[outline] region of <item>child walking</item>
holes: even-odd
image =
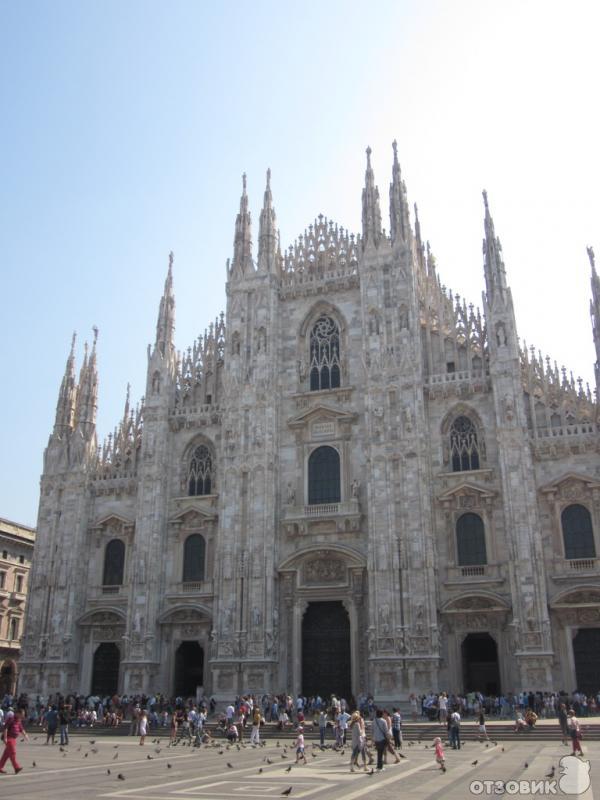
[[[445,762],[445,756],[442,744],[442,741],[440,737],[436,737],[434,740],[435,752],[436,762],[440,765],[440,769],[444,772],[446,771]]]
[[[295,743],[296,749],[296,763],[299,763],[300,760],[303,760],[306,765],[307,761],[305,755],[305,746],[304,741],[303,728],[299,726],[298,731],[298,735]]]

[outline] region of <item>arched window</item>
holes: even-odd
[[[312,329],[310,337],[310,391],[316,391],[324,389],[336,388],[340,386],[340,341],[338,324],[331,318],[324,316],[318,319]]]
[[[480,468],[480,456],[477,431],[472,421],[467,416],[459,416],[454,421],[450,429],[450,454],[453,471],[463,471],[476,470]]]
[[[211,493],[212,483],[212,458],[209,449],[204,444],[196,447],[191,457],[188,475],[188,494],[192,496],[207,495]]]
[[[122,540],[118,539],[114,539],[108,542],[105,551],[103,579],[103,585],[108,586],[119,586],[123,584],[125,552],[125,546]]]
[[[580,559],[595,558],[596,554],[591,517],[587,508],[578,504],[573,504],[564,509],[561,516],[565,553],[565,559]]]
[[[340,503],[340,459],[338,451],[332,447],[322,446],[311,452],[308,463],[308,504]]]
[[[472,513],[465,513],[457,520],[456,527],[458,566],[484,565],[487,563],[484,525],[483,521],[479,515]]]
[[[196,582],[204,580],[205,566],[205,539],[199,534],[192,534],[186,538],[184,545],[183,566],[183,582]]]

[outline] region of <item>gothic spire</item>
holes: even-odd
[[[251,223],[251,215],[248,209],[248,199],[247,192],[246,173],[242,175],[243,189],[240,201],[240,210],[236,218],[234,241],[234,252],[232,266],[232,274],[236,276],[240,276],[253,269],[252,262],[252,246]]]
[[[595,255],[592,247],[588,245],[587,250],[591,268],[591,280],[592,298],[590,304],[590,311],[596,356],[595,370],[597,401],[600,402],[600,278],[597,272],[595,262]]]
[[[382,233],[382,227],[381,214],[379,200],[379,190],[375,185],[374,174],[371,165],[370,158],[372,151],[369,146],[366,151],[367,157],[367,166],[365,176],[365,187],[362,193],[362,236],[363,250],[369,243],[373,243],[377,247],[380,241]]]
[[[65,370],[61,383],[56,410],[54,429],[54,433],[60,436],[64,433],[72,430],[74,420],[77,391],[74,366],[75,358],[75,351],[76,333],[74,332],[72,338],[70,350],[66,363]]]
[[[483,242],[484,265],[487,299],[492,306],[496,294],[503,302],[507,288],[505,269],[502,257],[502,248],[499,238],[495,236],[494,224],[489,209],[487,193],[484,189],[483,194],[485,213],[484,223],[485,235]]]
[[[414,204],[415,224],[415,237],[416,255],[419,267],[424,273],[426,264],[425,259],[425,248],[422,240],[420,222],[418,214],[418,207],[416,203]]]
[[[273,206],[271,189],[270,185],[271,171],[269,168],[266,175],[266,186],[264,194],[263,208],[260,215],[259,228],[258,263],[258,270],[262,272],[274,272],[276,265],[276,260],[278,244],[278,236],[275,210]]]
[[[76,424],[84,439],[91,439],[95,429],[97,407],[98,385],[98,379],[96,353],[96,348],[98,333],[98,329],[95,325],[93,329],[94,335],[91,351],[88,357],[88,346],[86,341],[84,353],[84,360],[80,372],[76,408]]]
[[[173,278],[172,273],[174,256],[172,251],[169,255],[169,263],[167,276],[165,282],[163,294],[160,303],[157,323],[155,349],[159,351],[163,357],[174,351],[173,335],[174,331],[175,301],[173,290]]]
[[[392,182],[390,185],[390,228],[392,244],[398,241],[407,241],[410,228],[409,223],[408,206],[406,194],[406,187],[401,178],[401,172],[397,154],[397,143],[394,139],[392,146],[394,155],[393,159]]]

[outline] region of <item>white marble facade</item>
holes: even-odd
[[[122,692],[177,692],[182,679],[224,699],[241,690],[306,691],[309,667],[328,671],[317,646],[302,633],[307,611],[314,603],[336,604],[347,625],[339,635],[351,691],[390,700],[433,688],[499,690],[576,688],[597,651],[600,623],[600,477],[598,408],[593,394],[534,352],[521,349],[502,254],[485,197],[484,306],[481,311],[442,288],[432,253],[423,245],[416,210],[412,223],[394,145],[389,234],[382,229],[379,195],[368,157],[362,200],[362,234],[357,237],[320,215],[287,251],[280,250],[268,173],[255,261],[245,182],[235,229],[234,254],[227,268],[227,309],[189,349],[176,353],[171,257],[153,346],[149,348],[146,398],[134,409],[127,403],[116,432],[98,449],[96,438],[97,377],[95,340],[76,380],[72,347],[60,391],[55,424],[45,455],[31,591],[19,688],[23,691],[90,691],[100,679]],[[600,286],[591,249],[593,336],[600,361]],[[116,561],[106,568],[108,544]]]

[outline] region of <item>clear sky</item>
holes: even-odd
[[[224,307],[225,260],[230,257],[243,170],[247,172],[255,238],[267,166],[272,168],[272,187],[283,246],[290,243],[319,212],[359,232],[366,145],[373,147],[373,164],[387,222],[387,189],[391,174],[392,140],[396,138],[410,202],[417,202],[424,236],[430,241],[444,283],[479,306],[483,287],[481,190],[486,187],[513,292],[520,336],[591,382],[594,356],[589,315],[589,265],[584,247],[594,243],[600,257],[600,153],[598,104],[600,3],[591,1],[472,0],[245,2],[93,0],[0,1],[0,230],[2,277],[0,516],[35,525],[43,450],[52,427],[57,394],[73,329],[79,333],[78,352],[97,324],[100,383],[98,430],[100,441],[120,419],[128,381],[135,401],[145,392],[146,344],[152,340],[170,250],[175,251],[176,344],[185,349]]]

